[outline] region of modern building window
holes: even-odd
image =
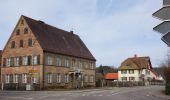
[[[47,81],[48,83],[52,83],[52,74],[50,73],[48,74],[47,75]]]
[[[121,74],[127,74],[127,70],[121,70]]]
[[[12,41],[11,46],[11,48],[15,48],[15,41]]]
[[[134,74],[134,70],[129,70],[129,74]]]
[[[22,39],[21,41],[20,39],[20,47],[23,48],[23,44],[24,44]]]
[[[23,74],[22,77],[22,83],[27,83],[28,74],[27,76],[27,74]]]
[[[66,57],[64,60],[64,65],[65,67],[69,67],[69,61]]]
[[[28,28],[25,28],[24,30],[24,34],[27,34],[28,32]]]
[[[122,81],[127,81],[127,77],[122,77]]]
[[[61,74],[59,72],[56,77],[57,77],[57,83],[61,83]]]
[[[47,56],[47,65],[52,65],[52,57],[51,56]]]
[[[16,35],[20,35],[20,29],[17,29],[16,31]]]
[[[32,39],[28,39],[28,46],[31,47],[33,46],[32,41]]]
[[[16,74],[14,76],[14,83],[18,83],[19,81],[19,76],[20,75]]]
[[[26,57],[23,57],[23,65],[28,65],[28,56],[24,56]]]
[[[19,57],[16,57],[15,60],[15,66],[19,66]]]
[[[69,75],[67,73],[65,76],[65,83],[68,83],[69,81]]]
[[[6,75],[5,76],[5,83],[10,83],[10,75],[8,74]]]

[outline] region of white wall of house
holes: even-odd
[[[130,70],[124,70],[128,73],[122,73],[122,70],[119,70],[118,73],[118,80],[120,81],[124,81],[126,80],[122,80],[122,77],[126,77],[128,79],[126,81],[130,81],[129,77],[134,77],[134,81],[139,81],[139,70],[134,70],[134,73],[130,73]],[[133,81],[132,79],[131,81]]]
[[[134,73],[130,73],[130,70],[128,69],[129,70],[124,70],[125,71],[126,71],[126,73],[122,72],[123,70],[121,70],[118,71],[118,81],[137,81],[141,81],[140,78],[143,74],[144,77],[143,77],[145,81],[148,80],[148,79],[153,77],[153,76],[150,70],[148,69],[134,70]],[[130,80],[130,77],[134,77],[134,80]],[[124,77],[124,79],[125,79],[126,77],[126,80],[125,80],[123,80],[122,77]]]

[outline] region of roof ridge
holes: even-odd
[[[39,23],[43,23],[43,24],[56,29],[62,31],[66,32],[71,34],[71,32],[58,28],[54,26],[48,24],[41,20],[36,20],[32,18],[28,17],[24,15],[20,15],[23,16],[25,18],[29,19],[33,21],[35,21]],[[74,33],[74,35],[75,35],[75,34]]]

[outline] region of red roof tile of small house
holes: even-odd
[[[105,79],[116,80],[118,79],[118,73],[108,73],[105,75]]]

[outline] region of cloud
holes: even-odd
[[[37,0],[31,0],[27,1],[19,0],[6,0],[1,2],[0,7],[1,17],[0,22],[0,37],[3,39],[0,39],[0,49],[2,49],[10,35],[21,14],[31,17],[35,19],[39,19],[44,21],[49,24],[63,29],[68,31],[72,30],[80,36],[97,60],[97,65],[103,64],[104,65],[112,65],[119,66],[123,60],[136,54],[140,56],[150,56],[153,62],[153,65],[156,66],[160,63],[166,53],[167,49],[166,45],[160,40],[160,36],[151,30],[154,27],[161,22],[151,17],[153,13],[160,8],[161,8],[162,4],[161,0],[140,0],[142,1],[127,0],[123,2],[119,0],[51,0],[47,1]]]

